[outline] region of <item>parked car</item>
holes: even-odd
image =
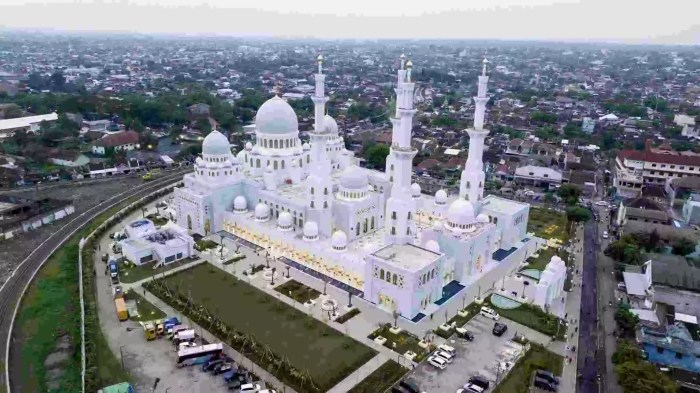
[[[606,231],[604,231],[602,237],[604,239],[608,239],[609,237],[608,232]]]
[[[446,352],[442,351],[436,351],[434,355],[443,359],[448,363],[450,363],[453,361],[454,357],[454,356]]]
[[[598,206],[607,206],[607,202],[603,200],[599,201],[598,200],[595,204]]]
[[[473,341],[474,337],[473,333],[463,328],[459,327],[455,329],[458,337],[465,339],[468,341]]]
[[[556,385],[554,385],[550,383],[546,380],[541,378],[536,377],[533,383],[533,386],[540,389],[547,391],[554,392],[557,390]]]
[[[461,393],[481,393],[485,391],[486,390],[477,385],[473,384],[466,384],[463,389],[460,389],[456,392]]]
[[[231,363],[222,363],[213,369],[213,373],[214,375],[218,375],[229,371],[232,370],[233,366]]]
[[[406,391],[410,393],[420,393],[421,391],[416,382],[411,379],[404,379],[399,382],[399,387],[403,388]]]
[[[248,392],[258,392],[261,388],[261,386],[257,384],[248,383],[241,386],[240,391],[241,393]]]
[[[495,321],[497,321],[500,317],[498,313],[494,310],[488,307],[482,307],[480,311],[481,315],[494,320]]]
[[[496,322],[494,325],[492,332],[494,335],[499,337],[503,335],[507,330],[507,326],[504,324],[503,324]]]
[[[445,369],[447,366],[447,361],[439,357],[435,356],[431,356],[428,360],[428,363],[437,368],[441,370]]]
[[[559,378],[552,373],[552,372],[545,370],[540,369],[536,371],[536,377],[539,378],[546,380],[550,383],[556,385],[560,384],[559,383]]]
[[[442,351],[447,353],[454,357],[456,354],[456,349],[446,344],[441,344],[437,349],[438,351]]]
[[[479,375],[474,375],[468,380],[468,384],[471,384],[479,386],[484,389],[488,389],[490,385],[490,381],[485,378]]]

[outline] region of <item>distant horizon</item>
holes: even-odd
[[[700,44],[700,3],[684,0],[667,0],[662,4],[654,0],[490,0],[483,2],[472,0],[443,0],[413,4],[395,1],[355,0],[351,2],[330,2],[319,0],[297,0],[293,2],[277,0],[4,0],[0,6],[0,28],[25,31],[38,31],[189,36],[217,37],[340,40],[478,40],[544,42],[695,46]]]
[[[692,43],[664,43],[582,39],[572,39],[564,40],[533,38],[487,38],[413,37],[363,37],[359,38],[345,37],[292,36],[268,35],[240,35],[232,33],[219,33],[197,32],[189,33],[167,32],[145,32],[130,30],[89,30],[57,28],[9,27],[0,26],[0,33],[24,33],[38,35],[46,35],[55,34],[59,36],[98,36],[125,37],[134,36],[146,38],[165,38],[176,39],[199,38],[228,39],[257,40],[284,41],[309,41],[332,42],[398,42],[402,41],[415,42],[442,42],[495,43],[522,43],[603,45],[638,47],[648,46],[653,47],[679,47],[688,48],[700,46],[700,42]]]

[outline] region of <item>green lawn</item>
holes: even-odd
[[[527,393],[529,390],[530,379],[533,372],[538,369],[542,369],[550,371],[558,376],[562,376],[563,366],[563,357],[547,350],[542,346],[535,344],[530,344],[531,348],[508,374],[503,382],[497,386],[493,393]]]
[[[152,214],[145,217],[151,220],[154,224],[156,226],[162,226],[168,223],[168,219],[161,216],[157,216],[156,214]]]
[[[502,316],[516,322],[552,337],[556,335],[556,340],[566,340],[566,327],[563,323],[558,330],[557,326],[562,320],[552,315],[547,313],[539,307],[527,304],[523,304],[517,308],[513,309],[503,309],[493,306],[490,302],[490,297],[485,301]]]
[[[343,324],[354,317],[355,316],[361,314],[360,310],[356,307],[342,315],[334,321],[340,324]]]
[[[201,239],[197,241],[196,240],[194,248],[199,251],[203,251],[217,247],[217,243],[209,239]]]
[[[419,345],[420,338],[413,335],[405,330],[403,330],[397,334],[390,333],[391,324],[387,323],[369,335],[368,338],[373,340],[378,336],[382,336],[388,340],[384,343],[385,347],[389,348],[398,353],[404,355],[406,351],[410,350],[416,353],[417,355],[414,360],[415,362],[419,362],[428,355],[428,351]]]
[[[19,392],[79,391],[81,383],[80,376],[80,317],[79,292],[77,279],[78,241],[93,231],[108,218],[133,201],[133,198],[126,200],[97,217],[49,257],[30,284],[20,304],[14,329],[15,343],[14,348],[19,348],[19,357],[20,381],[15,382],[22,387]],[[93,282],[85,281],[86,324],[86,350],[89,375],[86,378],[86,389],[92,389],[96,385],[100,387],[130,379],[119,367],[113,367],[118,363],[114,355],[109,349],[99,326],[99,319],[89,317],[90,305],[94,303]],[[60,368],[64,373],[59,379],[59,388],[54,390],[48,389],[44,361],[56,349],[57,337],[66,336],[70,342],[70,351],[74,354],[67,359]],[[85,280],[92,280],[92,259],[84,258],[85,267],[83,276]]]
[[[157,319],[162,319],[166,317],[166,313],[161,310],[148,301],[142,296],[132,289],[124,293],[125,300],[132,300],[136,301],[137,309],[139,316],[135,317],[129,316],[130,320],[139,322],[140,321],[149,321]]]
[[[274,290],[297,301],[295,302],[304,303],[310,300],[314,300],[318,298],[322,293],[301,283],[294,280],[290,280],[285,283],[274,288]]]
[[[393,360],[388,360],[348,392],[350,393],[382,393],[386,391],[390,388],[408,372],[408,370]]]
[[[468,312],[467,317],[463,317],[457,314],[448,320],[447,324],[450,325],[453,323],[456,323],[455,327],[462,327],[474,317],[481,309],[481,305],[475,303],[471,303],[462,310]],[[455,329],[450,329],[450,331],[445,331],[438,328],[434,330],[434,333],[443,338],[448,339],[455,333]]]
[[[558,211],[535,207],[531,207],[529,213],[527,229],[528,232],[534,232],[536,236],[546,239],[550,239],[555,238],[565,242],[568,238],[567,230],[567,221],[566,214]]]
[[[201,264],[156,281],[147,283],[148,289],[182,312],[188,302],[201,307],[188,307],[188,317],[196,321],[209,322],[213,333],[231,343],[264,368],[297,391],[312,392],[326,391],[376,355],[375,351],[338,331],[256,288],[209,264]],[[171,294],[165,292],[165,284]],[[251,341],[257,345],[250,345]]]
[[[122,263],[119,267],[119,276],[121,282],[126,283],[132,283],[157,275],[171,270],[196,260],[196,258],[187,258],[162,266],[161,266],[156,269],[153,268],[156,262],[151,262],[141,265],[137,265]]]
[[[527,259],[528,264],[526,268],[529,269],[536,269],[541,271],[545,270],[546,265],[548,264],[553,256],[557,255],[556,249],[552,247],[538,251],[539,254],[537,258],[531,257]]]

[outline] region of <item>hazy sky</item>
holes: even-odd
[[[350,38],[437,38],[604,41],[700,44],[700,0],[377,0],[106,0],[0,0],[0,27],[96,31],[131,31],[147,33],[212,34],[247,36],[257,35],[287,37]]]

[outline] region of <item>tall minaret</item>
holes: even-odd
[[[307,221],[316,221],[320,235],[331,236],[332,226],[332,189],[331,164],[326,151],[326,144],[328,136],[323,127],[323,121],[325,109],[325,103],[329,100],[324,95],[325,91],[324,86],[325,76],[322,72],[323,55],[319,55],[317,59],[318,67],[318,72],[315,76],[316,88],[312,100],[315,106],[315,117],[314,130],[309,133],[311,145],[311,170],[306,182],[309,199],[309,211],[306,218]]]
[[[393,185],[391,191],[391,195],[386,204],[385,220],[385,230],[387,234],[387,241],[400,244],[413,243],[416,232],[415,216],[416,210],[416,201],[412,198],[411,187],[412,161],[418,151],[411,146],[412,122],[415,112],[413,100],[415,83],[411,82],[411,74],[412,64],[410,60],[404,64],[405,59],[401,58],[401,67],[398,72],[398,85],[396,89],[396,115],[391,120],[393,126],[391,151],[387,159],[387,170],[390,174]]]
[[[485,174],[483,170],[483,160],[484,140],[490,131],[483,129],[484,124],[486,104],[490,98],[486,95],[489,76],[486,75],[488,60],[484,58],[483,63],[482,74],[478,78],[478,92],[475,98],[474,127],[468,130],[469,137],[469,148],[468,157],[461,175],[460,184],[460,197],[470,202],[474,207],[474,212],[479,213],[482,202],[485,178]]]

